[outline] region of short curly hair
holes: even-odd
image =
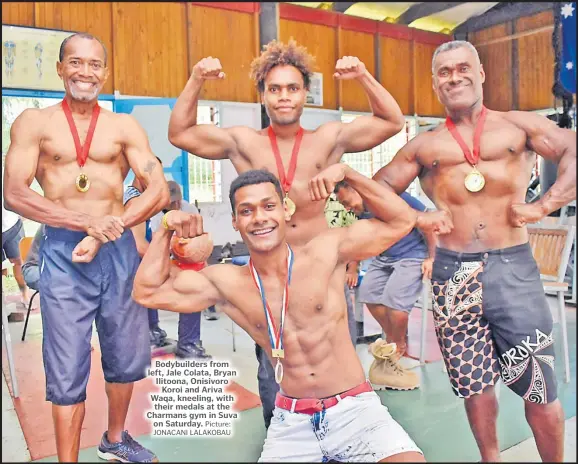
[[[259,57],[255,58],[251,64],[251,78],[255,80],[259,91],[263,94],[265,87],[265,78],[272,68],[279,65],[288,65],[296,67],[301,73],[303,77],[305,88],[309,91],[312,74],[315,63],[315,59],[312,55],[308,53],[306,47],[297,45],[296,40],[290,39],[287,44],[274,40],[268,43]]]

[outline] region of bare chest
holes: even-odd
[[[96,125],[91,140],[88,139],[90,119],[77,121],[75,125],[77,130],[80,153],[84,153],[88,147],[88,157],[86,164],[93,162],[102,163],[112,163],[117,161],[122,154],[122,144],[121,133],[110,120],[100,117]],[[77,147],[70,127],[64,117],[54,118],[46,125],[41,144],[41,162],[65,164],[77,161]],[[87,147],[87,141],[91,144]]]
[[[484,129],[480,142],[480,156],[475,168],[483,175],[486,182],[486,191],[491,191],[493,195],[500,195],[514,193],[525,186],[536,155],[528,151],[525,133],[513,126],[506,123],[502,127],[495,123]],[[432,194],[435,198],[443,190],[444,196],[448,198],[456,195],[463,200],[467,192],[464,187],[465,177],[473,171],[473,166],[467,159],[459,144],[447,130],[439,133],[430,143],[425,143],[418,153],[418,161],[423,167],[420,178],[423,187],[427,194]],[[460,133],[469,150],[473,154],[473,130],[460,128]]]
[[[302,331],[312,327],[319,327],[320,321],[328,317],[331,311],[336,306],[328,304],[328,294],[329,276],[322,266],[310,265],[309,272],[303,273],[299,265],[295,268],[285,296],[286,303],[284,331],[288,334]],[[282,281],[261,278],[263,295],[260,291],[246,269],[246,277],[238,282],[245,282],[236,286],[227,285],[224,281],[220,287],[229,303],[239,309],[244,315],[251,330],[259,333],[268,338],[268,319],[272,321],[277,331],[280,327],[285,287]],[[315,274],[314,280],[310,277]]]
[[[479,150],[480,154],[478,165],[481,166],[486,163],[509,163],[513,160],[519,160],[526,150],[526,137],[524,132],[512,126],[502,127],[493,123],[490,127],[486,127],[481,137]],[[444,130],[433,139],[431,143],[424,144],[418,154],[418,160],[424,168],[435,171],[460,165],[470,165],[461,147],[448,131]],[[474,134],[473,129],[460,127],[459,132],[469,151],[473,154],[473,142]]]
[[[281,180],[290,176],[294,146],[293,141],[276,140],[279,150],[279,162],[276,157],[268,137],[259,135],[253,139],[251,146],[243,146],[243,152],[247,161],[247,169],[264,169],[274,174]],[[330,146],[318,137],[312,134],[305,134],[298,149],[295,153],[295,171],[291,187],[297,191],[307,190],[309,180],[328,166],[328,160],[330,153]]]

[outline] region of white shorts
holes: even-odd
[[[259,462],[326,462],[330,460],[345,462],[376,462],[393,455],[413,451],[423,454],[406,432],[390,415],[386,406],[382,405],[379,396],[374,392],[367,392],[354,396],[346,397],[333,407],[312,415],[299,413],[295,413],[276,407],[267,435]]]

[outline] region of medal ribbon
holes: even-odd
[[[291,279],[292,268],[294,260],[294,254],[290,246],[287,244],[288,250],[287,266],[288,268],[288,275],[283,294],[279,331],[277,328],[270,308],[266,300],[265,293],[261,278],[255,268],[251,259],[249,261],[249,267],[254,281],[260,293],[262,302],[264,309],[268,327],[268,331],[272,348],[273,349],[283,349],[283,340],[282,340],[285,321],[285,317],[289,302],[288,295],[288,289]]]
[[[288,171],[286,176],[277,141],[276,135],[271,126],[268,126],[268,134],[276,162],[280,181],[284,192],[287,195],[290,190],[295,174],[297,161],[297,157],[304,132],[302,127],[297,132],[293,148]]]
[[[471,153],[469,148],[459,133],[455,125],[449,116],[446,119],[446,125],[452,136],[457,142],[461,148],[467,161],[474,166],[478,163],[480,156],[480,143],[481,135],[486,118],[487,110],[485,106],[482,106],[482,110],[475,127],[473,145],[473,154]]]
[[[65,98],[62,103],[62,107],[70,128],[74,142],[77,156],[77,161],[80,167],[82,168],[86,162],[91,144],[100,110],[100,106],[96,103],[93,109],[90,124],[84,146],[81,146],[77,129],[73,119],[71,110]]]

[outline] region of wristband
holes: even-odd
[[[161,222],[162,226],[167,230],[170,230],[167,223],[167,219],[168,215],[171,211],[169,211],[163,215]]]

